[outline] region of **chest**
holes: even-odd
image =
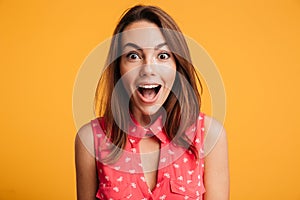
[[[119,161],[111,165],[105,165],[98,163],[99,174],[98,175],[99,182],[98,197],[103,197],[99,199],[144,199],[169,199],[173,200],[182,199],[189,197],[189,199],[200,199],[205,190],[203,186],[203,159],[198,162],[194,159],[192,154],[184,149],[171,145],[170,143],[166,144],[160,143],[154,139],[141,140],[137,145],[127,145]]]
[[[139,147],[141,160],[141,164],[143,169],[143,173],[145,178],[145,181],[150,190],[153,190],[156,184],[157,180],[157,170],[159,165],[160,149],[160,144],[158,140],[154,137],[150,137],[152,138],[146,138],[142,139],[139,143]]]

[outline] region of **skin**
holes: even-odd
[[[77,199],[80,200],[96,200],[96,193],[98,185],[97,180],[95,157],[88,151],[86,146],[83,143],[79,135],[91,135],[92,137],[92,128],[90,124],[87,124],[79,130],[77,136],[75,140],[75,154],[76,172],[77,194]]]
[[[137,121],[142,125],[147,125],[151,120],[149,116],[154,115],[161,107],[166,100],[170,92],[170,90],[174,82],[176,73],[176,65],[175,60],[166,43],[164,38],[159,29],[155,24],[144,21],[140,21],[131,24],[126,27],[122,36],[122,41],[123,53],[120,64],[120,70],[124,86],[131,97],[131,110]],[[138,85],[150,85],[153,84],[158,84],[162,86],[159,93],[157,94],[158,98],[155,102],[146,102],[141,98],[137,89],[136,89]]]
[[[138,21],[127,26],[125,30],[127,32],[122,37],[123,56],[121,57],[120,68],[123,83],[128,93],[132,95],[131,100],[131,109],[134,116],[141,125],[146,126],[151,122],[151,116],[154,116],[163,104],[170,92],[170,90],[175,78],[176,67],[175,60],[169,50],[167,45],[163,45],[165,41],[158,28],[155,24],[144,21]],[[229,200],[229,177],[226,133],[222,125],[212,118],[207,116],[205,118],[205,135],[210,134],[215,135],[218,140],[211,152],[205,158],[205,171],[204,180],[206,191],[204,198],[206,200]],[[93,138],[93,134],[90,122],[79,129],[75,142],[75,156],[77,180],[77,200],[94,200],[98,184],[96,170],[95,158],[92,152],[93,146],[93,142],[82,142],[84,138]],[[162,85],[161,90],[155,102],[144,102],[138,94],[136,88],[140,83],[144,84],[155,83]],[[160,146],[158,141],[153,137],[148,137],[141,140],[139,144],[141,153],[148,153],[152,152],[151,156],[152,163],[157,166]],[[153,189],[156,184],[156,180],[157,170],[145,172],[145,177],[149,188]],[[148,162],[141,157],[142,163]],[[140,30],[138,31],[130,31],[132,30]]]
[[[166,100],[170,92],[170,89],[174,83],[176,72],[176,65],[175,60],[166,43],[164,38],[159,29],[155,24],[144,21],[140,21],[131,24],[126,27],[122,36],[122,41],[123,53],[120,64],[120,70],[123,83],[128,92],[131,97],[131,109],[135,118],[140,124],[145,126],[151,122],[151,115],[155,115]],[[151,159],[154,164],[156,169],[158,165],[159,155],[159,150],[160,146],[158,141],[154,138],[144,138],[140,141],[139,145],[141,153],[151,153]],[[145,102],[136,88],[139,85],[152,85],[157,84],[161,85],[161,89],[157,95],[157,100],[152,102]],[[149,188],[153,189],[156,184],[157,170],[151,170],[153,171],[143,173]],[[142,157],[142,165],[144,166],[150,162]]]
[[[205,136],[209,134],[215,136],[213,137],[218,138],[216,143],[213,148],[205,158],[204,160],[205,164],[204,175],[204,184],[206,191],[204,196],[204,200],[229,200],[229,175],[228,156],[228,152],[227,139],[226,132],[222,125],[216,120],[208,116],[205,116],[204,126],[205,128]]]

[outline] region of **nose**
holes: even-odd
[[[140,69],[140,76],[151,76],[155,75],[155,66],[156,62],[154,57],[150,54],[144,57],[144,61],[143,64]]]

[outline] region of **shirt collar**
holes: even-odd
[[[163,128],[163,123],[162,116],[159,116],[150,126],[146,127],[141,126],[134,118],[131,114],[131,121],[129,125],[128,135],[129,141],[132,144],[137,143],[143,138],[148,136],[149,137],[153,136],[153,135],[157,138],[163,143],[166,143],[167,141],[167,137]]]

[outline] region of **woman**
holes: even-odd
[[[100,199],[187,199],[224,200],[229,199],[229,182],[226,135],[223,127],[215,120],[200,112],[201,100],[197,85],[201,85],[194,67],[191,62],[188,46],[180,30],[173,19],[159,7],[138,5],[130,9],[125,13],[116,27],[113,36],[107,61],[107,67],[100,78],[95,98],[96,112],[100,117],[83,126],[78,132],[75,143],[77,183],[77,196],[79,200]],[[206,149],[212,149],[209,153]]]

